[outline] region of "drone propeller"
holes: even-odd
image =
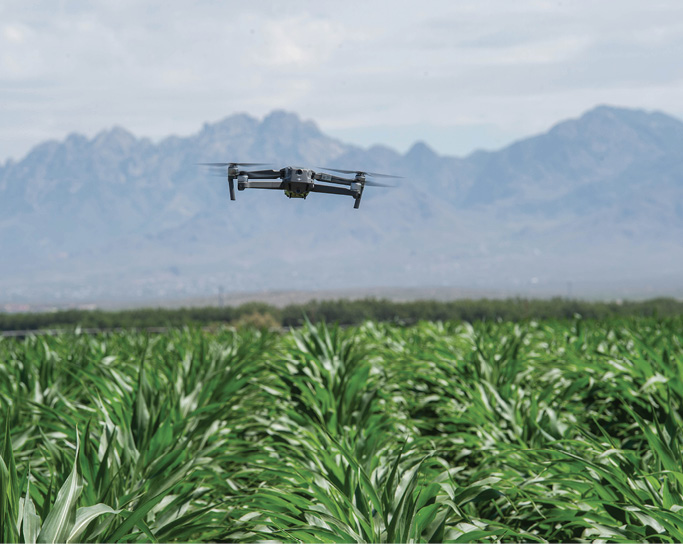
[[[271,163],[246,163],[232,162],[228,163],[224,162],[214,162],[210,163],[197,163],[204,166],[223,167],[248,166],[246,167],[257,166],[261,166],[266,165]]]
[[[347,170],[331,168],[323,167],[318,167],[325,170],[348,174],[365,175],[376,177],[390,178],[394,178],[401,179],[402,176],[391,175],[387,174],[377,173],[362,171]]]
[[[379,183],[372,180],[367,180],[364,182],[365,186],[369,186],[382,187],[389,188],[394,187],[394,185],[386,184]],[[399,177],[397,176],[390,176],[393,177]]]

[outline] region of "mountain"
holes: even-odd
[[[662,113],[601,106],[576,119],[563,121],[546,132],[492,152],[478,151],[466,157],[441,156],[419,141],[404,155],[381,145],[362,149],[325,136],[314,123],[279,110],[259,120],[242,113],[205,126],[196,134],[153,142],[116,127],[89,138],[76,134],[40,144],[19,162],[8,161],[0,170],[0,301],[131,299],[191,296],[227,291],[348,288],[372,286],[447,286],[497,288],[519,294],[565,294],[568,285],[580,296],[683,292],[683,122]],[[228,200],[226,181],[209,176],[197,163],[231,160],[351,168],[400,174],[405,177],[392,189],[367,188],[359,211],[350,198],[313,194],[304,201],[286,199],[280,191],[238,191],[236,203]]]

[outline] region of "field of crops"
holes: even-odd
[[[290,333],[223,330],[212,332],[184,329],[157,336],[135,333],[92,336],[74,334],[0,341],[0,538],[3,542],[168,541],[440,542],[445,541],[683,541],[683,318],[594,321],[578,319],[564,322],[446,324],[425,322],[408,328],[372,323],[346,329],[312,324]]]

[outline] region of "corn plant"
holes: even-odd
[[[58,336],[0,340],[0,411],[3,431],[0,452],[0,536],[3,542],[74,541],[110,542],[233,541],[341,542],[520,541],[634,541],[677,542],[683,540],[683,319],[615,318],[602,321],[577,318],[565,321],[451,323],[422,322],[410,327],[372,322],[349,328],[309,323],[288,333],[222,328],[205,331],[183,328],[155,336],[134,332],[89,336],[74,332]]]

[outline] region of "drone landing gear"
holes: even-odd
[[[230,177],[228,181],[229,181],[230,199],[234,201],[235,199],[236,201],[234,186],[234,180]]]
[[[359,196],[355,198],[354,209],[358,209],[360,205],[362,195],[359,195]]]

